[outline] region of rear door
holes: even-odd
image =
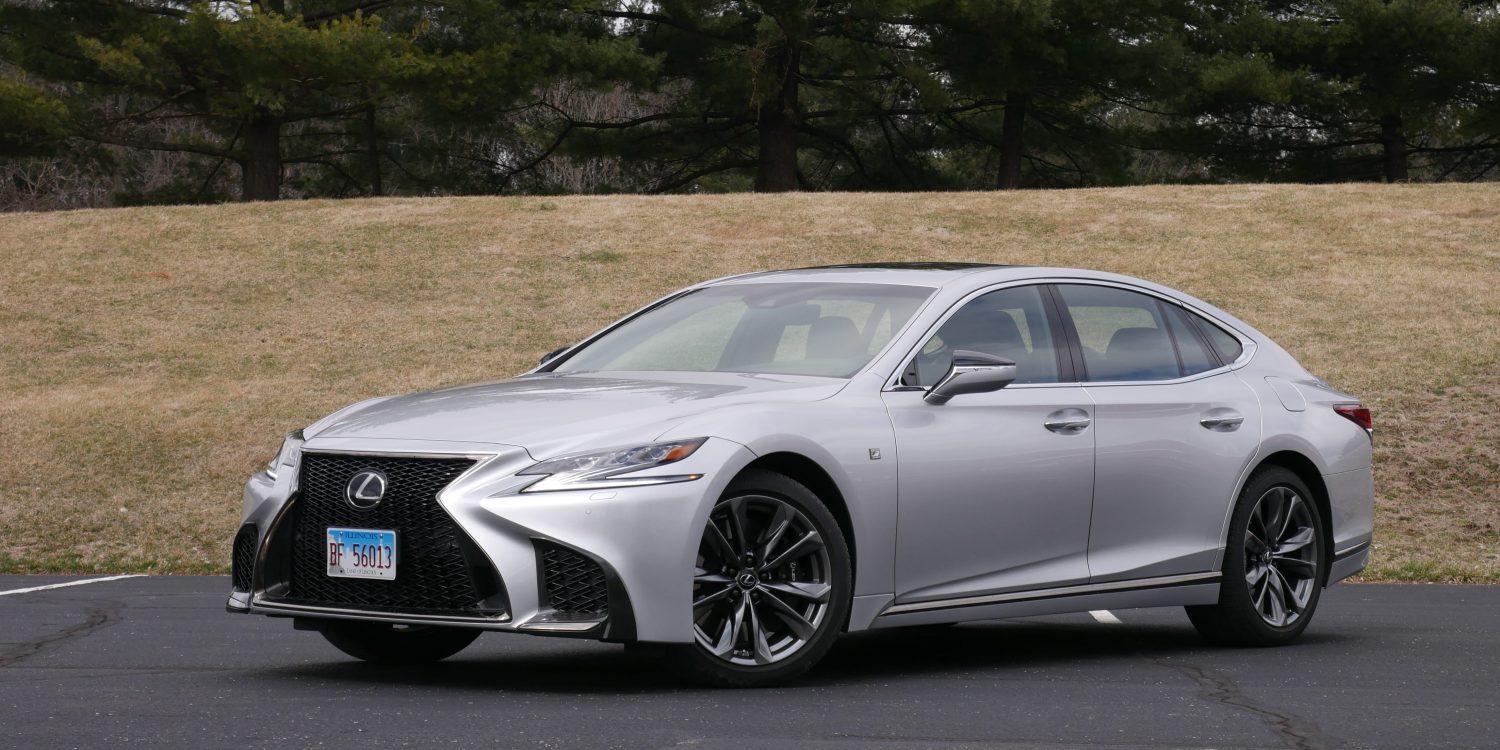
[[[1259,399],[1222,361],[1187,310],[1171,300],[1113,285],[1063,284],[1056,287],[1087,392],[1094,404],[1095,486],[1087,561],[1093,583],[1205,572],[1213,568],[1219,552],[1222,530],[1242,475],[1260,444]]]

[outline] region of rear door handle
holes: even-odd
[[[1236,411],[1226,408],[1217,408],[1204,413],[1199,422],[1201,426],[1212,431],[1223,432],[1232,432],[1238,429],[1244,421],[1244,417]]]
[[[1056,433],[1065,435],[1080,433],[1091,425],[1091,419],[1086,411],[1076,408],[1065,408],[1049,414],[1044,420],[1045,428]]]

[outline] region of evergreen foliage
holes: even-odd
[[[1500,172],[1500,2],[1443,0],[10,0],[0,5],[0,161],[17,185],[23,173],[70,173],[75,191],[89,173],[122,189],[95,192],[115,203],[423,193],[994,189],[1169,181],[1494,179]]]

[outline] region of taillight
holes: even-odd
[[[1345,405],[1334,405],[1334,410],[1342,416],[1352,421],[1368,432],[1373,433],[1373,423],[1372,414],[1369,408],[1356,404],[1347,404]]]

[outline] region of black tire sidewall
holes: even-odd
[[[1222,571],[1219,612],[1238,633],[1234,640],[1252,645],[1277,645],[1291,641],[1300,635],[1312,619],[1328,576],[1328,553],[1323,515],[1307,485],[1295,473],[1280,467],[1266,467],[1253,474],[1242,489],[1232,518]],[[1287,487],[1303,498],[1313,520],[1318,558],[1317,579],[1305,612],[1290,625],[1277,627],[1267,623],[1255,609],[1246,578],[1245,544],[1250,515],[1263,494],[1277,487]]]

